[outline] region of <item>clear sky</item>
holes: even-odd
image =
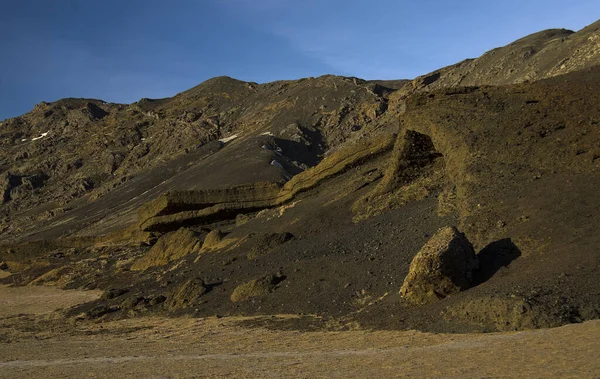
[[[411,78],[470,57],[475,57],[492,48],[504,45],[528,34],[549,28],[580,29],[600,18],[600,0],[454,0],[106,0],[98,1],[76,0],[0,0],[0,120],[28,112],[39,101],[53,101],[65,97],[91,97],[113,102],[131,103],[145,97],[155,98],[172,96],[214,76],[225,75],[248,81],[260,82],[332,74],[377,79]]]

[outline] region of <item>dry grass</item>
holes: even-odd
[[[423,333],[414,331],[376,331],[355,330],[339,332],[301,332],[242,327],[241,323],[250,318],[189,318],[140,318],[102,323],[64,324],[62,328],[18,328],[20,336],[11,340],[0,338],[0,377],[22,378],[37,377],[244,377],[461,377],[599,377],[600,369],[597,352],[600,347],[600,320],[553,329],[546,329],[521,332],[452,335]],[[28,287],[29,288],[1,288],[2,310],[10,309],[14,312],[45,312],[57,306],[89,298],[92,293]],[[285,321],[296,316],[280,315],[266,318],[272,322]],[[6,318],[6,311],[0,322],[13,327],[17,318]],[[12,301],[10,307],[5,306],[8,298]]]

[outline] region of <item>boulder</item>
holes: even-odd
[[[455,227],[444,227],[439,230],[423,247],[413,259],[408,273],[401,288],[400,293],[404,299],[414,304],[426,304],[469,288],[473,279],[473,272],[478,266],[478,261],[472,246],[463,233],[459,232]]]
[[[201,242],[191,230],[187,228],[181,228],[174,232],[168,233],[160,237],[154,246],[142,257],[133,263],[130,270],[141,271],[153,267],[166,265],[173,261],[183,257],[188,254],[200,251]]]
[[[202,250],[210,250],[217,246],[221,241],[225,235],[220,229],[213,229],[213,230],[209,232],[205,238],[203,243],[202,246]]]
[[[279,274],[277,275],[270,275],[259,279],[255,279],[242,284],[235,288],[230,298],[232,302],[245,301],[254,298],[263,297],[272,292],[281,281],[285,280],[285,276]]]
[[[250,218],[248,215],[241,213],[237,215],[235,221],[235,227],[240,226],[246,224],[249,220],[250,222]]]
[[[193,278],[182,284],[170,297],[167,302],[167,307],[172,311],[189,307],[194,305],[201,296],[208,292],[208,288],[205,283],[201,278]]]

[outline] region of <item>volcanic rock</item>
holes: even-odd
[[[400,291],[402,297],[414,304],[426,304],[469,288],[472,282],[472,271],[478,267],[477,259],[471,244],[462,233],[453,227],[446,227],[441,229],[428,241],[414,258],[410,266],[409,272]]]

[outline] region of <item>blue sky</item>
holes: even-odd
[[[600,18],[600,0],[534,0],[474,1],[422,0],[418,1],[392,0],[366,1],[342,0],[105,0],[96,2],[81,0],[0,0],[0,120],[28,112],[39,101],[53,101],[65,97],[91,97],[113,102],[131,103],[145,97],[155,98],[172,96],[214,76],[227,75],[243,80],[259,82],[332,74],[378,79],[410,78],[482,53],[539,30],[562,27],[577,30]]]

